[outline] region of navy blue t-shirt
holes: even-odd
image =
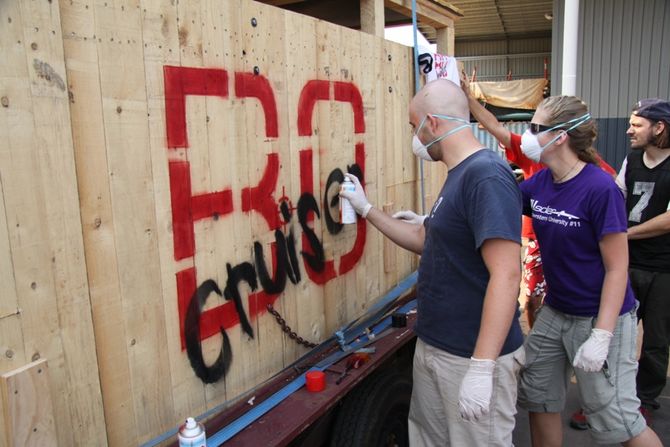
[[[480,252],[481,245],[488,239],[505,239],[520,243],[521,225],[521,195],[512,172],[507,163],[492,151],[484,149],[476,152],[449,171],[446,181],[425,223],[426,237],[419,268],[418,286],[418,321],[415,329],[419,338],[426,343],[458,356],[471,357],[479,334],[484,299],[490,276]],[[511,353],[522,345],[523,338],[518,319],[518,308],[500,355]]]

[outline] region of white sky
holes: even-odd
[[[385,39],[393,41],[408,46],[413,47],[413,29],[412,25],[406,25],[404,26],[398,26],[385,28]],[[417,38],[419,48],[433,53],[437,52],[436,45],[434,44],[429,44],[425,37],[418,31]]]

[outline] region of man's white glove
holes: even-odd
[[[355,191],[341,191],[340,196],[348,200],[356,212],[358,214],[365,218],[373,206],[368,201],[362,186],[358,178],[351,174],[348,173],[344,176],[348,178],[355,184]]]
[[[489,412],[490,405],[493,387],[493,373],[495,368],[496,362],[492,360],[484,359],[478,359],[471,357],[470,365],[464,377],[460,387],[459,400],[459,408],[461,416],[466,420],[471,421],[476,421],[483,415]]]
[[[611,332],[601,329],[593,328],[590,337],[580,346],[576,354],[572,366],[580,368],[587,372],[596,372],[601,370],[608,354],[610,341],[613,336]]]
[[[398,211],[391,216],[395,219],[398,219],[411,224],[423,225],[424,221],[427,216],[425,215],[418,215],[412,211],[408,210]]]

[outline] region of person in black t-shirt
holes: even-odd
[[[644,334],[637,378],[637,393],[642,405],[641,412],[650,422],[651,411],[661,406],[656,399],[662,391],[666,383],[670,343],[670,263],[670,101],[658,99],[644,99],[635,104],[629,121],[630,126],[627,131],[633,151],[627,156],[617,177],[617,183],[625,195],[628,215],[629,269],[631,284],[639,302],[638,317],[642,321]]]

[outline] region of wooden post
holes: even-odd
[[[361,31],[380,37],[384,36],[385,17],[384,10],[384,0],[360,0],[360,13]]]
[[[454,56],[455,52],[455,30],[453,25],[436,29],[436,34],[437,52],[443,54],[450,56]]]

